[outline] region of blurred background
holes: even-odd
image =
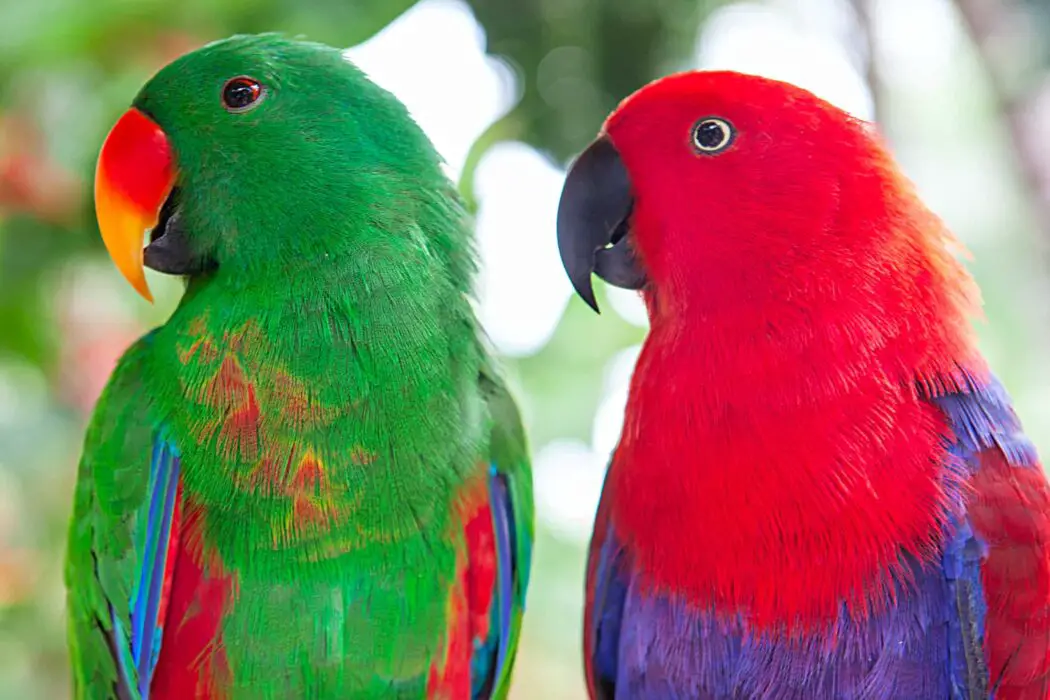
[[[579,649],[584,549],[608,454],[618,436],[629,373],[645,330],[644,310],[632,294],[599,289],[605,312],[600,319],[569,293],[555,246],[554,217],[564,168],[621,98],[657,76],[685,68],[730,68],[796,82],[861,117],[879,122],[910,177],[975,255],[971,267],[984,290],[988,321],[979,328],[985,352],[1012,394],[1030,435],[1050,456],[1050,5],[1044,0],[774,0],[759,2],[687,0],[0,0],[0,698],[30,700],[68,698],[61,563],[73,478],[87,416],[117,357],[138,334],[167,318],[182,290],[177,280],[151,276],[157,303],[150,307],[125,284],[104,254],[91,211],[92,168],[104,134],[152,72],[184,51],[236,32],[283,31],[347,48],[348,56],[405,102],[438,147],[476,215],[485,272],[479,282],[480,314],[504,357],[532,436],[539,521],[534,575],[514,699],[570,700],[584,697]]]

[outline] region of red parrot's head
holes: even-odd
[[[857,297],[895,305],[920,301],[911,293],[933,280],[969,282],[948,251],[945,227],[923,206],[870,126],[797,86],[733,72],[689,72],[656,81],[627,98],[608,119],[599,138],[580,155],[568,174],[558,214],[559,247],[568,274],[579,294],[597,310],[591,283],[592,272],[613,285],[643,290],[652,317],[710,316],[771,303],[813,308]]]

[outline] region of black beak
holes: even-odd
[[[209,271],[215,267],[214,261],[194,253],[182,222],[180,199],[180,190],[175,187],[163,205],[156,225],[150,234],[150,242],[143,252],[145,266],[166,274],[189,276]]]
[[[600,137],[581,153],[570,168],[562,191],[557,218],[558,243],[563,265],[576,292],[594,311],[599,312],[592,285],[591,274],[596,274],[608,283],[626,289],[641,289],[647,280],[630,246],[629,220],[633,203],[629,176],[616,149],[606,137]]]

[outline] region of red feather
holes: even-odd
[[[218,700],[223,697],[220,680],[225,671],[224,651],[215,644],[224,610],[232,590],[232,581],[222,575],[219,567],[212,565],[205,570],[195,524],[195,511],[187,504],[183,504],[180,536],[171,538],[177,550],[169,560],[174,560],[161,650],[151,685],[151,700],[185,700],[190,697],[199,700]]]
[[[429,700],[470,698],[472,682],[471,658],[476,643],[484,644],[489,636],[491,608],[494,598],[498,564],[491,506],[486,478],[483,473],[465,486],[457,505],[458,521],[465,530],[455,536],[464,538],[465,551],[461,552],[457,562],[457,580],[449,594],[449,618],[448,635],[437,658],[432,666],[428,681],[427,696]]]
[[[986,621],[986,642],[992,679],[999,682],[997,700],[1045,700],[1050,694],[1050,488],[1040,465],[1018,467],[1010,465],[1000,450],[990,450],[980,454],[980,467],[973,479],[974,496],[969,509],[975,531],[990,548],[981,573],[988,607]]]
[[[473,638],[482,641],[487,639],[490,629],[490,618],[496,586],[498,561],[493,526],[493,513],[489,502],[487,483],[481,479],[478,486],[471,489],[478,492],[476,505],[468,511],[466,516],[465,533],[469,564],[463,575],[467,596]]]

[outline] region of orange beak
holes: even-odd
[[[176,174],[169,140],[159,126],[139,110],[132,108],[120,118],[105,140],[97,164],[95,180],[95,199],[96,215],[102,237],[110,256],[121,273],[147,301],[153,301],[144,273],[143,252],[145,233],[156,225],[163,204],[172,190]]]

